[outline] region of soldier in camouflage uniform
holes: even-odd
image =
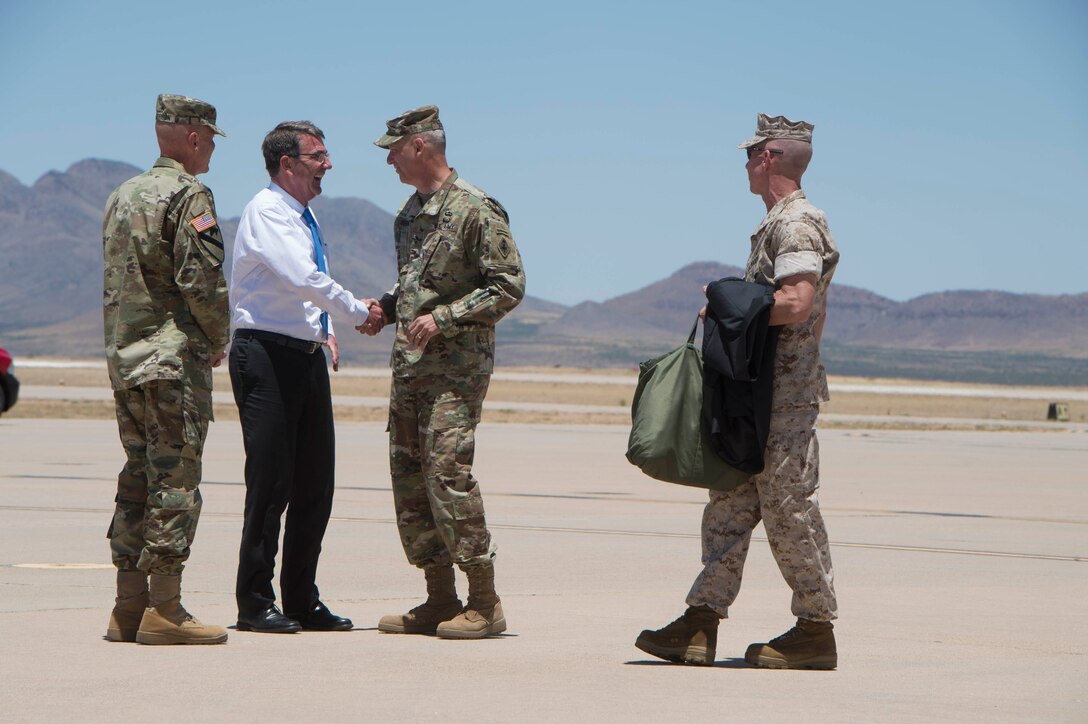
[[[821,402],[829,399],[826,376],[819,354],[819,342],[826,316],[827,290],[840,256],[823,213],[807,201],[799,183],[812,155],[812,124],[758,114],[757,134],[740,145],[748,154],[747,171],[752,192],[763,197],[768,213],[754,234],[745,280],[777,287],[770,325],[781,326],[776,351],[770,425],[763,471],[730,492],[711,491],[702,522],[703,568],[687,596],[688,609],[679,619],[658,631],[642,631],[635,646],[665,660],[709,666],[714,662],[718,623],[738,595],[743,567],[753,529],[762,518],[770,545],[782,574],[793,591],[792,613],[799,618],[792,629],[772,641],[749,646],[744,659],[756,667],[834,669],[838,662],[831,621],[838,616],[828,540],[818,503],[818,445],[814,429]]]
[[[228,339],[228,298],[223,269],[224,249],[211,192],[195,176],[208,170],[216,135],[226,135],[215,125],[216,111],[211,105],[189,97],[163,94],[156,101],[156,132],[161,155],[150,170],[125,182],[109,196],[105,209],[103,236],[104,260],[104,318],[106,361],[113,389],[120,436],[128,460],[119,475],[115,511],[108,535],[117,575],[117,597],[106,634],[109,640],[158,644],[226,642],[227,634],[223,627],[200,624],[180,603],[181,574],[192,543],[200,511],[201,454],[212,412],[212,368],[221,362]]]
[[[409,111],[387,123],[387,133],[374,143],[389,151],[387,160],[403,182],[418,189],[399,210],[394,226],[399,277],[397,285],[371,311],[371,334],[387,322],[395,324],[396,333],[391,362],[393,373],[389,418],[391,474],[399,532],[409,561],[425,571],[428,600],[406,614],[382,617],[378,629],[392,633],[433,633],[446,638],[478,638],[503,632],[507,624],[494,585],[494,545],[487,527],[479,485],[472,475],[474,435],[493,368],[496,323],[521,301],[526,286],[522,263],[502,205],[458,176],[446,163],[444,131],[435,105]],[[453,563],[463,569],[469,581],[468,605],[462,606],[455,588]]]

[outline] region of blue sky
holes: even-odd
[[[506,206],[527,267],[530,294],[566,303],[604,299],[648,284],[695,260],[744,264],[752,232],[764,214],[761,200],[747,192],[743,153],[734,147],[752,132],[759,111],[815,123],[815,157],[803,184],[811,200],[826,211],[843,256],[836,279],[898,300],[949,289],[988,289],[1047,294],[1088,292],[1088,231],[1076,214],[1088,189],[1088,4],[1078,0],[882,3],[863,2],[749,3],[716,2],[614,3],[413,2],[195,3],[172,10],[167,3],[5,0],[0,5],[0,131],[5,139],[0,167],[29,185],[44,173],[92,156],[148,166],[157,155],[152,128],[154,97],[162,91],[192,95],[215,103],[228,138],[221,139],[205,182],[215,190],[220,216],[234,216],[267,180],[258,149],[264,133],[281,120],[308,118],[324,128],[335,165],[326,178],[325,195],[364,197],[393,213],[408,192],[372,144],[389,118],[408,108],[436,102],[447,128],[451,165]]]

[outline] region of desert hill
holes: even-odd
[[[883,375],[932,376],[951,365],[970,378],[975,367],[1027,369],[1039,364],[1069,383],[1088,384],[1088,295],[1021,295],[995,291],[947,291],[898,302],[861,288],[835,284],[830,298],[824,355],[832,372]],[[21,355],[94,356],[101,355],[101,226],[104,201],[115,186],[142,170],[131,165],[88,158],[62,172],[50,171],[29,187],[0,170],[0,343]],[[701,287],[709,281],[742,273],[738,268],[711,262],[693,262],[655,283],[602,302],[585,302],[569,307],[530,296],[499,328],[498,362],[504,364],[627,366],[682,343],[702,302]],[[327,234],[335,276],[359,295],[376,296],[394,281],[395,263],[391,234],[392,216],[364,199],[319,197],[313,204]],[[340,334],[345,359],[374,364],[388,359],[389,333],[373,339]],[[220,217],[229,255],[238,218]]]

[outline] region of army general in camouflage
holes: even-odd
[[[496,323],[522,300],[525,286],[524,270],[502,206],[449,168],[445,154],[445,134],[435,105],[409,111],[387,123],[387,132],[374,143],[388,152],[387,160],[403,183],[417,188],[395,217],[394,230],[399,277],[396,285],[371,312],[371,333],[376,333],[384,322],[396,325],[391,364],[393,372],[389,419],[391,476],[399,532],[409,561],[425,571],[428,601],[405,614],[382,617],[378,629],[391,633],[434,633],[445,638],[479,638],[504,632],[507,624],[494,585],[494,546],[487,528],[479,486],[472,474],[475,433],[493,367]],[[463,607],[456,592],[453,563],[462,568],[470,583],[467,604]]]
[[[189,615],[180,604],[180,577],[192,543],[200,511],[201,455],[212,413],[212,368],[222,360],[228,340],[228,296],[223,270],[224,248],[211,192],[195,177],[208,171],[216,134],[225,135],[216,125],[215,107],[193,98],[163,94],[156,101],[156,133],[161,155],[149,171],[125,182],[111,194],[106,204],[103,230],[105,350],[122,444],[128,460],[119,475],[115,511],[109,533],[113,561],[117,569],[117,598],[107,631],[108,640],[156,644],[225,642],[227,634],[223,627],[204,625]]]
[[[669,661],[708,665],[714,661],[718,624],[738,594],[752,531],[762,518],[774,558],[793,592],[792,611],[798,618],[795,627],[769,642],[749,645],[744,659],[754,666],[768,668],[834,669],[838,662],[832,622],[838,615],[828,540],[818,503],[818,447],[815,428],[820,403],[828,399],[826,375],[819,354],[819,342],[826,317],[827,291],[840,256],[823,213],[808,201],[799,184],[812,156],[812,124],[759,114],[756,134],[738,146],[746,151],[750,190],[763,198],[768,213],[753,235],[745,279],[777,288],[769,324],[780,327],[775,360],[770,425],[763,471],[730,492],[712,491],[702,519],[703,569],[686,597],[689,607],[679,619],[657,631],[643,631],[636,643],[640,649]]]

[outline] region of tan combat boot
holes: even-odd
[[[451,564],[446,566],[431,566],[424,568],[428,597],[424,603],[412,609],[407,614],[383,616],[378,625],[379,631],[389,633],[420,634],[434,634],[439,624],[457,616],[462,611],[462,603],[456,593],[454,570]]]
[[[475,639],[502,633],[507,627],[500,600],[495,591],[493,563],[489,561],[484,565],[471,567],[465,570],[469,583],[469,593],[467,605],[456,617],[438,625],[436,632],[438,637],[458,639]]]
[[[148,603],[148,591],[147,574],[142,571],[117,570],[116,579],[116,592],[115,604],[110,617],[106,637],[109,641],[122,642],[135,642],[140,622]]]
[[[829,622],[818,622],[799,618],[796,625],[785,633],[767,643],[754,643],[749,646],[744,657],[749,664],[761,668],[784,669],[813,669],[826,670],[835,669],[837,665],[837,651],[833,631],[833,624]]]
[[[640,650],[662,659],[673,662],[708,666],[713,665],[715,658],[718,626],[722,617],[707,606],[689,607],[682,616],[659,630],[645,630],[640,633],[635,644]]]
[[[227,631],[222,627],[203,624],[189,614],[180,603],[180,575],[173,576],[156,574],[150,574],[149,607],[145,610],[136,635],[136,641],[142,644],[213,644],[224,643],[227,639]]]

